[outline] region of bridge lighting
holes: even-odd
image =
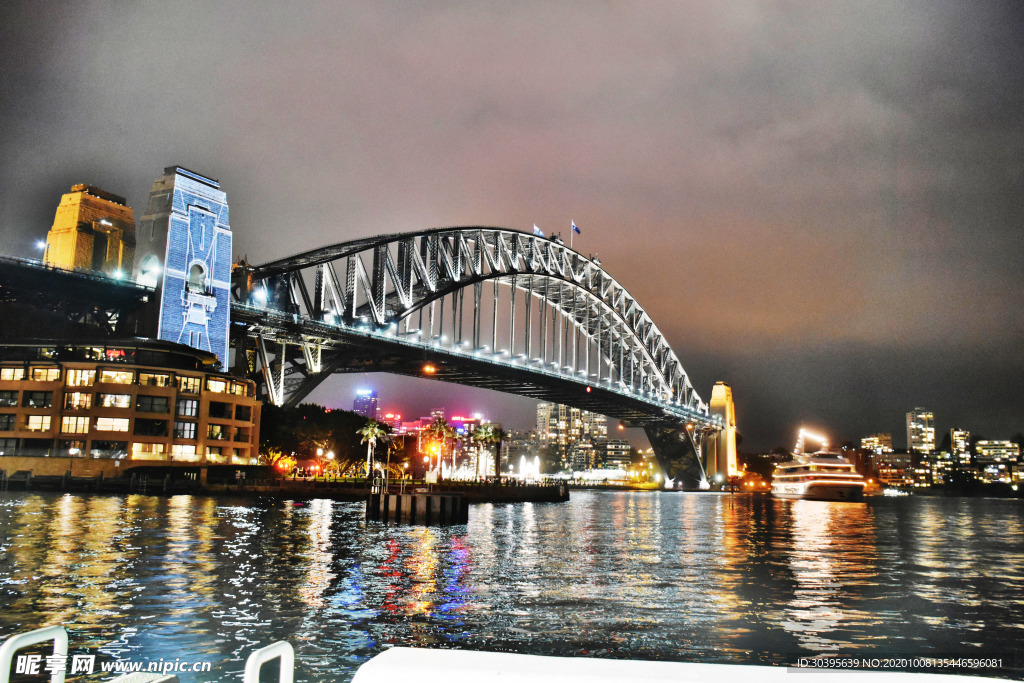
[[[37,240],[37,241],[35,245],[37,249],[41,251],[45,251],[46,247],[46,241],[44,240]]]
[[[266,288],[262,286],[253,291],[253,297],[256,301],[261,306],[266,304],[268,300],[268,296]]]
[[[590,386],[587,386],[586,389],[586,393],[591,393],[592,390]]]

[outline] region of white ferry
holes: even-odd
[[[772,495],[781,498],[847,501],[862,501],[866,484],[864,477],[856,472],[854,465],[839,453],[827,450],[827,440],[801,429],[793,459],[776,465],[773,477]],[[812,454],[804,453],[804,444],[807,437],[820,442],[823,448]]]

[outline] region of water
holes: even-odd
[[[573,492],[570,503],[473,506],[467,526],[424,528],[365,522],[361,504],[318,500],[302,504],[189,496],[112,496],[9,492],[0,494],[0,636],[61,623],[71,632],[72,651],[97,655],[97,660],[212,662],[211,673],[178,673],[182,681],[238,680],[247,654],[275,640],[289,640],[297,651],[297,681],[346,681],[367,658],[392,645],[496,650],[555,655],[783,665],[811,653],[1004,657],[1004,669],[973,672],[1024,679],[1024,505],[1021,501],[912,497],[851,504],[706,494]]]

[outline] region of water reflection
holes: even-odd
[[[662,493],[575,493],[568,504],[483,505],[472,508],[469,525],[427,528],[366,523],[360,505],[320,500],[306,502],[233,500],[183,496],[83,496],[11,492],[0,495],[0,636],[58,622],[70,627],[75,647],[116,658],[141,660],[186,657],[218,664],[209,681],[236,678],[249,651],[278,639],[292,641],[299,655],[299,681],[346,680],[358,664],[387,645],[451,646],[552,654],[781,664],[805,654],[854,652],[960,654],[1015,650],[1023,632],[1018,606],[1024,602],[1024,518],[1018,501],[919,499],[884,500],[858,505],[723,495]]]

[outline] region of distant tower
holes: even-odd
[[[935,441],[934,416],[932,412],[922,408],[917,408],[906,414],[908,450],[913,453],[931,453],[935,451]]]
[[[355,393],[357,394],[353,404],[353,412],[368,418],[376,420],[378,412],[378,398],[375,390],[367,389],[360,389]]]
[[[711,415],[721,417],[724,427],[718,434],[710,440],[707,459],[707,473],[711,478],[718,473],[727,478],[738,474],[737,464],[736,423],[735,407],[730,386],[724,382],[717,382],[713,389],[709,407]]]
[[[73,185],[70,192],[63,195],[56,212],[54,223],[47,236],[44,263],[68,269],[74,268],[101,271],[112,277],[128,276],[132,268],[134,251],[136,246],[134,213],[123,198],[88,185]]]
[[[226,198],[217,181],[177,166],[165,168],[165,174],[153,183],[145,215],[140,220],[137,242],[138,257],[133,276],[139,283],[156,287],[160,302],[156,334],[158,338],[184,344],[217,354],[223,371],[228,367],[232,241]]]

